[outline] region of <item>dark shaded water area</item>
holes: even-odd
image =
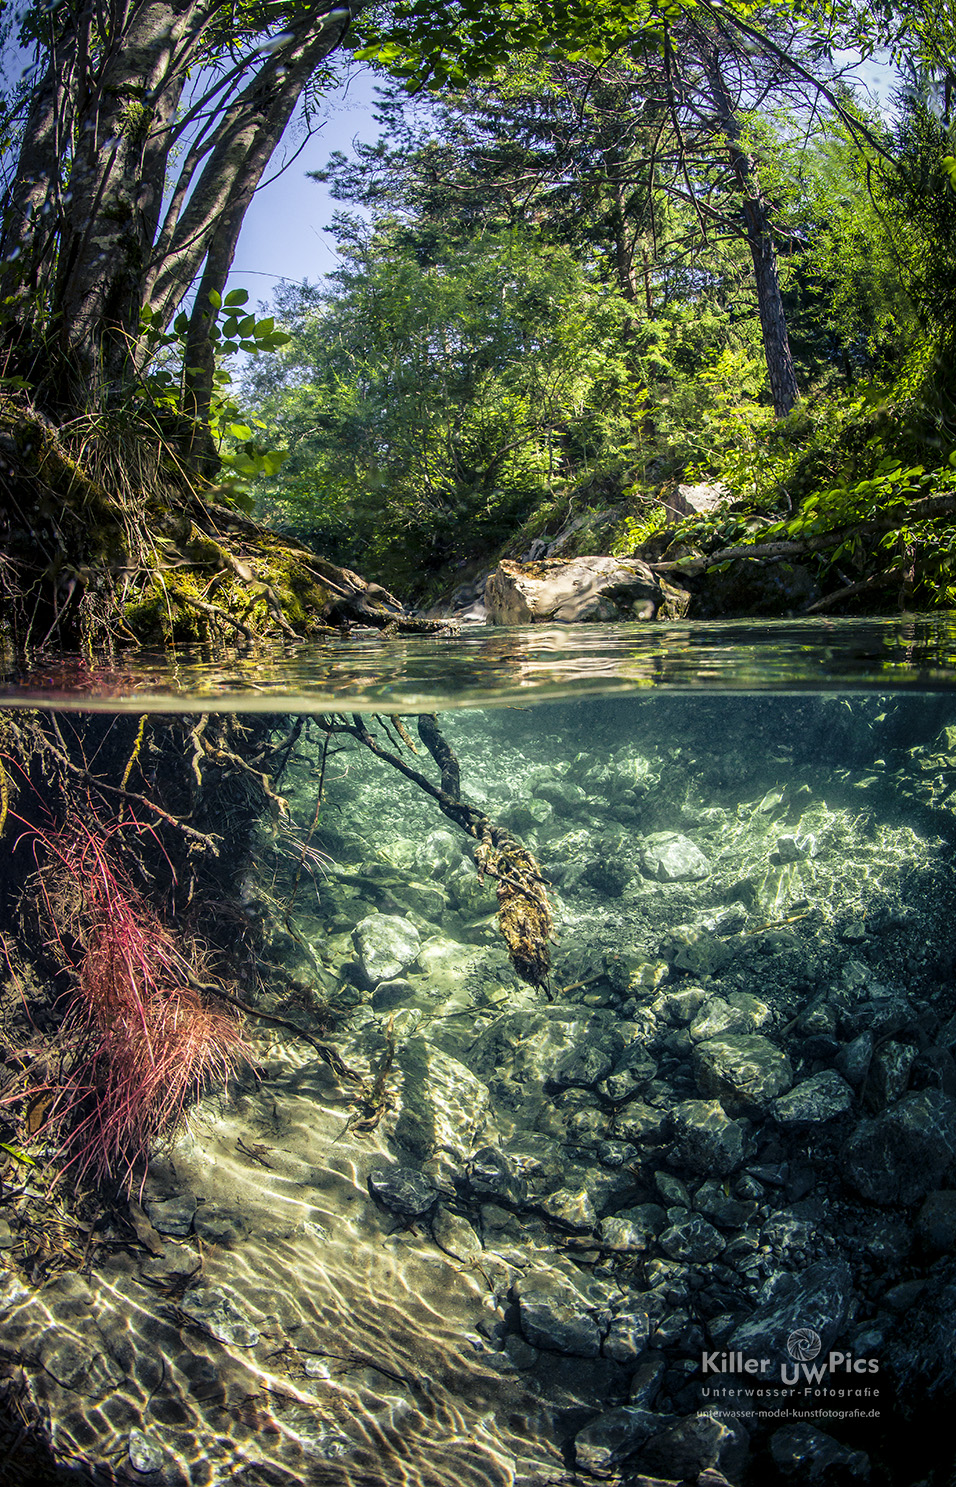
[[[752,655],[735,654],[733,691],[703,685],[709,658],[670,653],[671,687],[585,670],[578,636],[554,638],[558,667],[574,660],[584,697],[547,701],[569,678],[519,670],[551,643],[527,632],[464,638],[498,668],[499,706],[477,707],[450,660],[410,645],[397,678],[372,675],[383,642],[355,639],[367,679],[331,688],[339,706],[404,715],[402,728],[367,716],[379,741],[436,782],[408,713],[433,706],[461,765],[461,795],[531,848],[548,883],[555,927],[550,984],[536,988],[517,977],[497,926],[495,883],[477,874],[472,843],[420,789],[347,735],[327,737],[328,677],[310,701],[298,676],[278,709],[274,676],[189,656],[172,679],[158,657],[114,668],[75,661],[26,680],[29,695],[68,705],[53,715],[64,750],[118,788],[149,688],[154,703],[226,707],[207,727],[256,727],[291,744],[271,802],[245,795],[242,832],[229,837],[228,942],[250,947],[238,994],[286,1023],[245,1020],[250,1057],[224,1087],[205,1087],[174,1143],[156,1151],[135,1197],[48,1194],[56,1159],[39,1145],[28,1168],[8,1153],[0,1177],[0,1366],[47,1414],[64,1481],[520,1487],[594,1481],[778,1487],[793,1482],[951,1487],[956,1465],[935,1423],[956,1389],[956,693],[949,690],[948,632],[903,634],[895,620],[895,673],[881,673],[887,630],[856,631],[839,660],[780,654],[754,679]],[[125,788],[186,818],[160,767],[168,716],[148,712]],[[7,1075],[26,999],[45,1000],[9,951],[1,1033]],[[44,864],[24,824],[6,823],[10,863]],[[5,946],[30,876],[6,867]],[[171,931],[191,922],[186,873],[178,862]],[[240,797],[238,785],[197,823],[214,835]],[[117,797],[105,829],[128,832],[138,807]],[[334,1049],[359,1081],[347,1079],[287,1022]],[[181,737],[205,780],[216,761],[187,742],[195,714]],[[23,1123],[0,1128],[0,1139],[25,1154]],[[606,661],[619,639],[606,634],[592,643]],[[13,816],[26,810],[11,769]]]

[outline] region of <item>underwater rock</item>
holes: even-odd
[[[743,1427],[735,1421],[721,1419],[715,1414],[700,1412],[679,1421],[653,1438],[640,1455],[641,1466],[686,1478],[695,1478],[709,1468],[716,1468],[733,1482],[742,1472],[749,1454],[749,1439]]]
[[[671,1112],[672,1129],[676,1145],[675,1155],[681,1164],[700,1174],[715,1172],[725,1176],[739,1168],[748,1154],[749,1142],[744,1128],[726,1115],[719,1101],[688,1100],[677,1104]]]
[[[670,968],[665,960],[649,960],[646,952],[636,949],[624,948],[619,950],[609,951],[605,953],[605,969],[612,987],[623,995],[640,997],[656,989],[667,976]]]
[[[770,1440],[770,1450],[774,1463],[783,1475],[798,1478],[803,1483],[844,1482],[848,1476],[865,1483],[870,1478],[870,1461],[865,1452],[852,1450],[840,1444],[830,1436],[808,1424],[798,1423],[776,1431]]]
[[[802,836],[798,833],[782,834],[777,839],[772,856],[774,860],[780,863],[789,863],[799,861],[805,858],[812,858],[817,855],[817,844],[815,836],[811,833]]]
[[[566,1188],[561,1188],[541,1199],[538,1206],[550,1218],[569,1228],[579,1232],[589,1232],[594,1229],[597,1219],[592,1200],[587,1190],[583,1188],[577,1191]]]
[[[652,619],[666,596],[648,566],[635,558],[624,561],[609,557],[587,556],[573,559],[548,559],[525,565],[503,559],[486,582],[484,599],[491,625],[517,625],[548,622],[571,623],[642,619]]]
[[[130,1431],[128,1441],[128,1455],[129,1463],[136,1472],[144,1475],[159,1472],[164,1466],[166,1457],[162,1448],[141,1431],[135,1429]]]
[[[733,957],[734,948],[709,931],[688,926],[676,931],[665,951],[674,969],[701,976],[717,975]]]
[[[641,869],[645,876],[664,882],[699,880],[709,875],[712,866],[703,852],[688,838],[678,833],[665,831],[652,834],[645,838],[645,844],[638,855]]]
[[[396,1063],[402,1074],[401,1107],[395,1130],[395,1139],[416,1156],[424,1159],[438,1151],[445,1151],[463,1160],[476,1144],[489,1112],[489,1093],[487,1087],[469,1069],[422,1036],[408,1040],[398,1052]]]
[[[843,1175],[850,1186],[865,1199],[881,1205],[916,1202],[940,1184],[952,1166],[956,1150],[956,1101],[938,1091],[926,1090],[907,1095],[895,1106],[878,1117],[861,1121],[845,1145],[842,1155]]]
[[[181,1194],[167,1199],[146,1199],[145,1208],[153,1227],[161,1234],[173,1236],[187,1236],[191,1231],[197,1208],[197,1198],[191,1194]]]
[[[896,1386],[896,1395],[905,1413],[910,1414],[927,1399],[938,1399],[940,1403],[951,1401],[956,1390],[956,1331],[953,1327],[953,1317],[956,1312],[956,1262],[951,1256],[938,1263],[939,1268],[906,1309],[887,1343],[884,1358]]]
[[[634,878],[633,870],[622,858],[602,857],[589,864],[585,869],[582,875],[584,882],[597,893],[606,898],[619,898]]]
[[[551,1088],[562,1089],[574,1086],[589,1087],[597,1084],[611,1071],[620,1052],[620,1045],[612,1042],[610,1046],[594,1043],[584,1043],[570,1050],[562,1059],[548,1083]]]
[[[873,1033],[868,1030],[861,1033],[850,1042],[842,1047],[835,1061],[836,1068],[844,1077],[850,1085],[857,1086],[861,1085],[867,1076],[875,1044]]]
[[[709,1039],[695,1045],[693,1059],[698,1088],[704,1096],[718,1098],[730,1114],[743,1113],[759,1115],[765,1111],[776,1097],[786,1092],[792,1084],[792,1071],[789,1058],[784,1052],[759,1034],[742,1034]]]
[[[586,1300],[564,1276],[553,1270],[532,1269],[516,1281],[513,1290],[518,1302],[521,1328],[526,1340],[534,1346],[547,1351],[569,1354],[576,1357],[595,1358],[600,1354],[601,1333]]]
[[[413,1168],[395,1166],[371,1170],[368,1180],[370,1194],[386,1208],[409,1220],[421,1216],[433,1207],[438,1197],[438,1192],[434,1185],[423,1173]]]
[[[870,1067],[867,1088],[867,1098],[873,1100],[878,1109],[893,1103],[905,1094],[913,1065],[917,1055],[917,1049],[912,1045],[891,1041],[875,1051]]]
[[[428,833],[415,849],[414,864],[417,871],[425,876],[443,879],[456,870],[464,857],[460,838],[447,830],[439,828]]]
[[[352,938],[364,975],[369,986],[374,988],[378,983],[396,979],[416,960],[421,946],[420,936],[414,925],[403,916],[374,913],[361,920],[354,928]]]
[[[247,1348],[256,1346],[260,1337],[259,1330],[251,1324],[241,1308],[226,1291],[219,1287],[196,1287],[186,1291],[180,1304],[181,1310],[211,1336],[224,1344]]]
[[[614,1124],[616,1134],[640,1146],[660,1144],[665,1138],[669,1122],[669,1116],[667,1110],[661,1107],[654,1107],[634,1099],[615,1115]]]
[[[725,1190],[725,1183],[719,1178],[711,1178],[704,1181],[698,1188],[694,1196],[694,1207],[720,1228],[743,1229],[755,1222],[758,1211],[757,1203],[751,1198],[732,1197]]]
[[[791,1091],[775,1101],[773,1107],[774,1118],[786,1128],[795,1128],[806,1125],[820,1124],[843,1115],[853,1107],[856,1098],[848,1083],[835,1070],[827,1070],[800,1082]]]
[[[602,1244],[616,1251],[641,1251],[647,1248],[666,1225],[666,1215],[664,1209],[655,1204],[644,1204],[633,1207],[601,1220],[598,1231]]]
[[[701,1216],[692,1213],[672,1224],[659,1235],[659,1245],[670,1258],[692,1264],[702,1264],[714,1259],[725,1249],[726,1241],[722,1235]]]
[[[948,1255],[956,1251],[956,1190],[942,1189],[931,1193],[926,1198],[915,1221],[915,1233],[925,1250],[934,1255]]]
[[[518,1206],[528,1199],[528,1182],[517,1171],[506,1153],[496,1146],[485,1145],[473,1153],[468,1170],[468,1182],[472,1191],[480,1196],[490,1196],[503,1203]]]
[[[632,1364],[646,1350],[650,1329],[650,1322],[646,1312],[639,1310],[629,1310],[619,1312],[613,1316],[603,1342],[603,1353],[620,1364]]]
[[[699,1012],[690,1025],[690,1036],[696,1043],[734,1033],[752,1033],[771,1021],[770,1008],[758,998],[747,993],[731,993],[726,999],[712,998]]]
[[[454,1258],[466,1264],[476,1260],[482,1253],[481,1242],[470,1223],[465,1218],[450,1211],[443,1205],[439,1205],[432,1220],[432,1231],[436,1244],[443,1250]]]
[[[811,1329],[820,1335],[823,1353],[829,1352],[842,1331],[852,1296],[852,1271],[846,1263],[840,1260],[816,1262],[798,1275],[788,1272],[782,1273],[755,1312],[735,1328],[725,1343],[726,1348],[741,1350],[748,1356],[771,1358],[771,1376],[778,1377],[780,1364],[793,1365],[787,1349],[787,1340],[793,1330],[799,1327]]]
[[[597,1477],[616,1475],[618,1468],[623,1461],[661,1429],[661,1417],[646,1409],[632,1406],[625,1406],[605,1411],[590,1422],[574,1438],[575,1464],[579,1469]]]
[[[551,774],[533,784],[533,793],[550,804],[555,815],[560,816],[572,816],[582,811],[587,804],[587,795],[582,787],[572,781]]]

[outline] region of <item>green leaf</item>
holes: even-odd
[[[18,1148],[0,1141],[0,1150],[2,1150],[19,1162],[30,1167],[36,1167],[36,1162],[25,1154]]]
[[[252,430],[248,425],[236,423],[229,425],[229,434],[235,439],[239,441],[249,440],[252,436]]]
[[[209,302],[213,309],[219,311],[222,307],[222,296],[216,291],[210,291],[208,295]]]
[[[249,295],[248,291],[241,289],[229,291],[222,303],[227,307],[235,307],[243,305],[248,301]]]

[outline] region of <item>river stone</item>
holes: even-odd
[[[563,1187],[541,1199],[539,1206],[548,1217],[567,1227],[579,1232],[589,1232],[594,1229],[597,1219],[592,1200],[587,1190],[583,1188],[574,1190]]]
[[[773,1115],[783,1127],[791,1128],[822,1123],[843,1115],[853,1107],[855,1097],[849,1085],[835,1070],[826,1070],[803,1081],[773,1103]]]
[[[639,856],[640,866],[645,876],[665,882],[703,879],[711,872],[710,861],[689,838],[678,833],[668,832],[658,832],[648,836]]]
[[[691,1037],[696,1043],[734,1033],[753,1033],[768,1023],[771,1016],[769,1007],[757,998],[747,993],[732,993],[725,999],[715,997],[708,1002],[693,1019],[690,1028]]]
[[[139,1430],[134,1429],[129,1432],[128,1443],[128,1456],[130,1464],[136,1472],[144,1475],[159,1472],[165,1464],[165,1453],[160,1446]]]
[[[660,1429],[660,1417],[646,1409],[625,1406],[608,1410],[594,1418],[574,1438],[575,1466],[595,1477],[616,1476],[618,1465]]]
[[[490,624],[513,625],[550,622],[573,623],[653,618],[665,595],[648,566],[636,559],[620,560],[611,557],[589,556],[571,559],[546,559],[526,565],[503,559],[485,583],[485,598]]]
[[[723,969],[733,956],[733,949],[711,932],[689,928],[673,940],[669,953],[673,967],[697,976],[715,976]]]
[[[870,1460],[864,1452],[852,1450],[840,1444],[830,1436],[806,1423],[796,1423],[776,1431],[770,1441],[770,1454],[779,1471],[785,1476],[798,1478],[800,1483],[844,1482],[848,1477],[866,1482],[870,1476]]]
[[[180,1309],[214,1338],[222,1343],[242,1347],[255,1347],[261,1337],[258,1329],[250,1323],[247,1316],[226,1291],[218,1287],[198,1287],[187,1290],[180,1304]]]
[[[602,1244],[615,1251],[644,1250],[664,1226],[666,1219],[664,1210],[656,1204],[644,1204],[627,1210],[601,1220],[598,1231]]]
[[[670,1258],[692,1264],[705,1263],[716,1258],[726,1247],[726,1239],[702,1217],[696,1214],[690,1214],[673,1224],[659,1235],[659,1245]]]
[[[948,1255],[956,1251],[956,1190],[942,1189],[929,1194],[921,1207],[915,1223],[915,1232],[924,1249],[935,1255]]]
[[[552,1270],[535,1269],[528,1272],[515,1283],[514,1292],[519,1304],[520,1325],[526,1340],[534,1346],[547,1351],[564,1353],[579,1357],[594,1358],[600,1354],[601,1333],[585,1299],[565,1277]]]
[[[468,1172],[468,1180],[473,1191],[480,1196],[492,1197],[502,1203],[518,1206],[527,1199],[528,1191],[527,1180],[517,1172],[509,1156],[498,1147],[487,1145],[476,1150],[471,1159]]]
[[[571,1050],[561,1059],[549,1083],[557,1090],[574,1086],[589,1087],[599,1083],[613,1068],[621,1049],[620,1040],[615,1038],[606,1043],[584,1042]]]
[[[361,920],[353,929],[352,938],[368,986],[375,987],[379,982],[397,979],[416,959],[422,942],[417,930],[405,917],[375,913]]]
[[[668,1111],[659,1105],[653,1107],[639,1100],[633,1100],[615,1115],[615,1130],[617,1135],[637,1144],[660,1144],[664,1139],[669,1121]]]
[[[556,814],[564,816],[573,815],[587,805],[587,797],[583,788],[571,781],[550,775],[532,785],[533,794],[549,802]]]
[[[389,1210],[406,1219],[414,1219],[431,1209],[437,1199],[438,1193],[434,1185],[423,1173],[413,1168],[395,1166],[386,1168],[373,1169],[368,1176],[368,1186],[373,1197]]]
[[[766,1111],[774,1099],[788,1090],[792,1083],[792,1071],[790,1061],[786,1054],[759,1034],[739,1034],[706,1040],[694,1046],[693,1060],[698,1087],[704,1096],[718,1098],[730,1113],[744,1113],[758,1115]]]
[[[441,1150],[461,1159],[472,1153],[489,1112],[489,1093],[487,1087],[468,1068],[424,1038],[418,1037],[407,1040],[395,1060],[402,1075],[401,1106],[394,1137],[414,1155],[424,1159]]]
[[[682,1164],[703,1175],[713,1171],[726,1176],[739,1168],[747,1157],[749,1144],[744,1128],[726,1115],[719,1101],[688,1100],[677,1104],[671,1112],[672,1127],[676,1145],[676,1155]]]
[[[643,1353],[647,1346],[650,1328],[650,1323],[647,1313],[637,1310],[619,1313],[612,1318],[603,1345],[603,1353],[619,1363],[631,1364]]]
[[[843,1330],[853,1292],[852,1272],[844,1261],[821,1261],[811,1265],[799,1274],[783,1272],[770,1292],[753,1313],[736,1327],[723,1346],[730,1350],[742,1350],[746,1356],[771,1359],[770,1377],[779,1378],[781,1364],[792,1366],[793,1360],[787,1349],[787,1340],[794,1329],[805,1328],[815,1331],[821,1338],[821,1354],[825,1356]]]
[[[843,1148],[843,1173],[848,1184],[866,1200],[879,1204],[914,1203],[939,1186],[952,1165],[956,1149],[956,1101],[938,1091],[924,1090],[906,1096],[895,1106],[878,1117],[861,1121]]]
[[[715,1468],[731,1481],[736,1481],[745,1466],[749,1452],[748,1436],[739,1422],[703,1411],[679,1421],[653,1438],[641,1454],[641,1465],[657,1471],[665,1471],[670,1475],[695,1480],[709,1468]]]
[[[432,1221],[432,1231],[436,1244],[449,1255],[465,1264],[470,1263],[478,1258],[482,1252],[481,1242],[471,1224],[463,1217],[451,1212],[441,1204],[436,1211]]]
[[[851,1085],[859,1087],[867,1076],[875,1044],[873,1033],[867,1029],[842,1047],[835,1061],[837,1069]]]
[[[173,1236],[187,1236],[191,1231],[197,1208],[196,1196],[186,1193],[162,1200],[146,1200],[145,1207],[150,1221],[155,1229],[161,1234]]]
[[[414,864],[417,871],[427,876],[438,878],[444,878],[458,867],[462,860],[463,855],[460,839],[445,829],[437,829],[428,833],[415,851]]]
[[[956,1260],[950,1257],[937,1263],[929,1281],[907,1309],[901,1325],[895,1328],[880,1361],[891,1372],[895,1398],[907,1417],[925,1407],[926,1398],[934,1399],[946,1409],[956,1393],[956,1330],[953,1326],[953,1317],[956,1312]]]

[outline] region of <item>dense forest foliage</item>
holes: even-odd
[[[294,633],[350,618],[392,624],[397,609],[341,563],[420,602],[504,549],[521,554],[575,524],[580,545],[698,565],[744,543],[815,553],[830,590],[896,603],[952,603],[954,232],[953,25],[944,6],[821,0],[610,0],[601,6],[533,0],[312,4],[302,0],[136,0],[0,8],[3,41],[21,71],[5,98],[0,272],[3,624],[18,644]],[[284,286],[274,304],[252,313],[247,288],[229,282],[242,219],[291,124],[308,134],[343,67],[373,65],[382,77],[381,136],[325,171],[345,209],[336,222],[342,267],[321,286]],[[727,496],[718,519],[671,531],[662,498],[679,483],[721,482]],[[899,80],[892,108],[880,108],[842,74],[859,58],[879,58]]]
[[[952,183],[951,38],[940,15],[849,13],[704,7],[666,12],[622,43],[616,33],[544,47],[533,27],[528,50],[496,53],[496,32],[452,40],[433,37],[430,57],[411,10],[406,42],[374,11],[361,54],[412,77],[412,90],[386,81],[379,96],[380,138],[333,157],[322,175],[345,208],[334,223],[342,266],[322,285],[283,285],[268,312],[291,339],[279,352],[248,365],[243,388],[262,445],[286,453],[279,475],[257,484],[258,509],[271,521],[420,600],[497,555],[544,551],[550,537],[577,522],[576,549],[681,559],[746,543],[812,544],[834,531],[812,559],[827,587],[863,604],[951,604],[956,596],[952,530],[956,201]],[[678,483],[721,483],[727,494],[718,516],[674,526],[662,502]],[[882,106],[843,74],[863,49],[880,56],[893,87]],[[440,68],[441,89],[417,87]]]

